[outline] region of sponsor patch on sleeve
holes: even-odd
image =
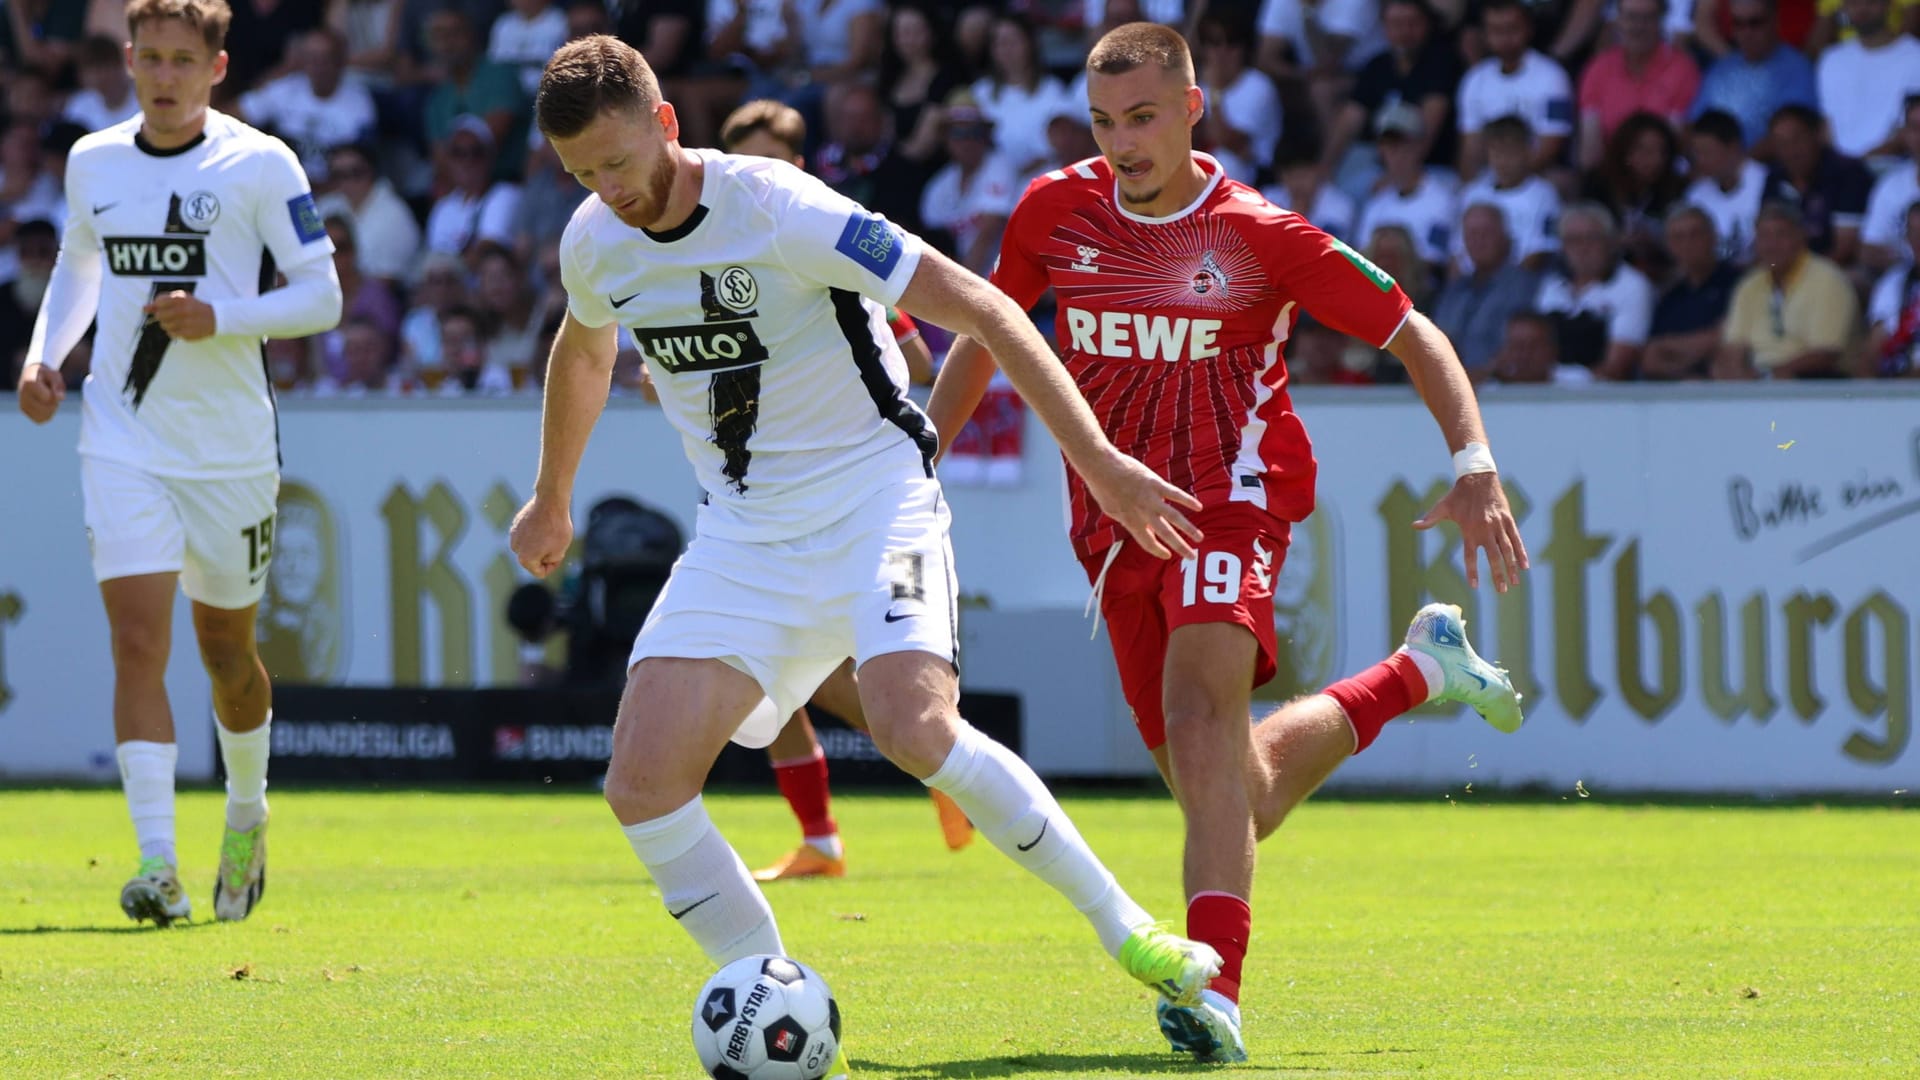
[[[904,244],[903,238],[885,219],[862,210],[856,210],[850,217],[835,247],[837,251],[878,278],[886,280],[899,261]]]
[[[325,238],[326,232],[311,193],[303,193],[286,201],[296,236],[302,244],[311,243]]]

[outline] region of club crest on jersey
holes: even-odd
[[[180,206],[181,221],[189,228],[202,232],[208,231],[219,217],[221,209],[219,201],[215,195],[208,191],[203,190],[193,192],[182,200]]]
[[[1070,264],[1068,269],[1089,273],[1100,273],[1100,267],[1095,263],[1102,252],[1097,248],[1085,244],[1076,246],[1078,261]]]
[[[1190,281],[1190,287],[1196,296],[1208,296],[1215,293],[1225,293],[1230,285],[1230,279],[1220,264],[1215,252],[1210,250],[1203,254],[1200,266],[1193,274]]]
[[[758,286],[753,276],[745,267],[734,265],[723,270],[716,281],[714,295],[721,305],[734,312],[745,314],[753,312],[758,302]]]

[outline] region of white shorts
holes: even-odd
[[[755,543],[697,535],[677,563],[637,638],[629,666],[651,657],[720,659],[757,680],[767,697],[735,733],[732,741],[748,747],[765,747],[835,668],[851,656],[858,666],[878,654],[923,650],[957,665],[957,591],[949,533],[950,514],[936,479],[916,479],[878,491],[839,522],[796,540]]]
[[[242,609],[257,603],[263,594],[272,550],[273,529],[280,478],[276,472],[241,478],[197,479],[158,476],[118,462],[83,457],[81,469],[85,519],[96,581],[153,573],[178,572],[184,592],[193,600],[215,608]]]

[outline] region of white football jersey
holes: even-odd
[[[700,203],[685,224],[661,233],[625,226],[598,197],[585,199],[568,224],[561,246],[562,273],[573,318],[592,328],[616,322],[630,330],[707,496],[698,527],[707,535],[749,541],[789,539],[818,530],[846,515],[871,493],[907,478],[930,476],[936,435],[926,417],[906,396],[907,370],[886,320],[885,307],[896,304],[922,257],[920,241],[788,163],[700,150],[705,166]]]
[[[209,109],[203,136],[179,150],[154,150],[139,136],[140,116],[80,139],[71,152],[66,179],[69,214],[64,249],[91,246],[101,253],[102,280],[90,372],[85,385],[80,453],[117,461],[160,475],[201,478],[254,475],[278,469],[277,417],[260,338],[217,333],[200,341],[175,341],[142,310],[159,293],[183,289],[206,301],[256,296],[273,285],[276,271],[330,256],[333,249],[315,209],[307,179],[287,145],[227,115]]]

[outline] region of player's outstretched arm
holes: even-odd
[[[562,564],[572,539],[570,502],[577,471],[592,430],[607,401],[617,349],[617,323],[595,328],[584,326],[569,312],[564,318],[549,355],[545,380],[539,464],[533,497],[516,516],[510,534],[510,546],[522,566],[542,578]]]
[[[990,350],[1028,406],[1042,419],[1103,510],[1127,529],[1155,557],[1191,557],[1200,532],[1178,509],[1183,506],[1196,510],[1202,505],[1190,494],[1169,483],[1111,445],[1066,370],[1019,306],[1005,293],[930,248],[924,252],[898,304],[910,314],[971,337]]]
[[[1495,588],[1503,593],[1529,565],[1528,556],[1495,469],[1471,382],[1444,332],[1418,311],[1412,311],[1387,347],[1406,366],[1412,382],[1440,426],[1454,460],[1457,481],[1451,490],[1414,527],[1427,530],[1443,520],[1453,520],[1461,531],[1468,585],[1478,588],[1479,553],[1484,549]]]
[[[935,380],[928,406],[928,414],[941,440],[936,460],[944,454],[978,407],[990,384],[996,365],[991,354],[971,337],[961,335],[954,340]]]

